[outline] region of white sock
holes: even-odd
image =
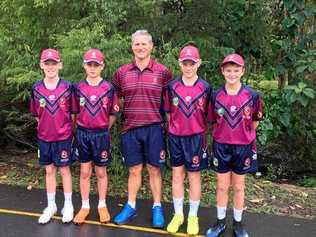
[[[154,202],[153,204],[153,208],[157,206],[161,207],[161,202]]]
[[[182,215],[183,217],[183,202],[184,198],[182,196],[181,198],[177,198],[173,197],[173,201],[175,214]]]
[[[106,207],[106,203],[105,199],[100,200],[99,198],[98,208],[102,208]]]
[[[134,210],[136,206],[136,202],[130,201],[128,201],[128,203]]]
[[[189,206],[190,204],[189,213],[188,215],[191,216],[197,216],[198,208],[199,208],[200,200],[195,201],[191,200],[188,202],[190,203]]]
[[[64,193],[64,206],[72,206],[72,192],[68,193]]]
[[[227,207],[221,207],[217,206],[217,217],[219,220],[223,220],[226,216],[226,213]]]
[[[82,200],[82,208],[85,208],[90,209],[89,199],[85,200]]]
[[[233,211],[233,216],[235,221],[239,222],[243,219],[242,218],[243,209],[239,210],[234,208]]]
[[[47,193],[47,199],[48,205],[49,207],[54,206],[56,206],[55,198],[55,194],[57,193],[53,192],[55,193]]]

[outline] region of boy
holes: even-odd
[[[233,228],[234,236],[241,237],[249,237],[242,223],[242,215],[244,204],[245,175],[256,171],[257,167],[256,142],[256,129],[260,120],[263,118],[262,101],[258,93],[252,89],[242,84],[241,79],[245,71],[245,63],[243,58],[237,54],[231,54],[226,56],[221,65],[221,71],[225,80],[225,84],[212,95],[211,104],[212,110],[210,121],[214,123],[213,132],[213,162],[214,168],[217,173],[217,223],[207,231],[207,237],[214,237],[219,236],[226,230],[226,213],[229,187],[233,186]]]
[[[42,51],[40,59],[40,67],[43,71],[44,75],[44,79],[34,84],[32,88],[31,97],[30,110],[32,114],[36,119],[38,123],[37,127],[39,164],[45,166],[46,174],[46,186],[48,206],[44,209],[43,213],[37,221],[41,224],[48,223],[57,211],[55,199],[56,187],[56,174],[58,167],[61,174],[65,199],[62,211],[62,222],[65,223],[72,221],[73,217],[72,192],[72,180],[70,168],[71,160],[72,126],[73,128],[71,113],[72,88],[70,83],[64,80],[59,77],[59,72],[62,68],[61,56],[57,50],[48,48]]]
[[[199,231],[199,226],[197,214],[199,206],[201,193],[201,184],[200,171],[208,166],[207,146],[205,133],[207,129],[207,116],[209,96],[211,89],[210,85],[196,74],[201,64],[201,61],[198,49],[192,45],[188,45],[181,50],[179,58],[179,64],[182,75],[176,78],[168,84],[164,101],[164,107],[168,122],[168,144],[171,157],[172,173],[172,191],[175,214],[167,227],[167,232],[176,233],[184,220],[183,210],[184,190],[184,179],[187,171],[190,186],[189,191],[190,207],[187,226],[187,233],[190,235],[196,235]]]
[[[112,85],[101,77],[101,73],[105,66],[103,53],[97,49],[90,49],[84,55],[83,67],[86,73],[86,79],[77,83],[74,88],[75,92],[74,107],[77,113],[76,120],[77,128],[75,136],[75,154],[81,163],[80,174],[80,187],[82,202],[82,207],[75,217],[73,222],[76,224],[82,224],[89,214],[90,208],[89,200],[90,184],[90,179],[92,172],[92,166],[94,162],[95,171],[97,178],[97,183],[99,198],[98,208],[99,220],[102,224],[110,221],[110,216],[106,204],[106,196],[108,183],[107,172],[106,168],[111,159],[110,148],[110,135],[109,131],[116,119],[115,115],[119,110],[116,94]]]

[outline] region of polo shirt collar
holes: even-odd
[[[148,64],[144,69],[145,71],[145,69],[149,69],[149,70],[153,71],[154,61],[151,57],[150,60]],[[139,69],[137,65],[136,64],[135,60],[133,60],[132,63],[132,68],[134,69],[135,68]]]

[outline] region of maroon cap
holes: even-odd
[[[234,54],[230,54],[225,57],[221,65],[221,67],[228,63],[232,63],[236,64],[240,66],[245,66],[245,62],[243,58],[239,54],[233,53]]]
[[[84,63],[95,62],[99,64],[103,64],[104,62],[104,56],[102,52],[98,49],[91,49],[87,51],[84,55]]]
[[[41,54],[40,61],[43,62],[50,60],[57,62],[60,62],[61,60],[61,59],[60,55],[58,51],[54,49],[49,48],[44,50],[43,50]]]
[[[190,46],[186,46],[180,51],[179,60],[181,62],[182,62],[186,60],[190,60],[194,62],[198,62],[200,59],[199,51],[196,47],[189,45]]]

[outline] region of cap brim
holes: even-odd
[[[61,60],[60,59],[52,58],[45,58],[40,60],[42,61],[40,62],[53,61],[59,63]]]
[[[100,61],[93,59],[89,60],[84,60],[84,63],[87,63],[94,62],[100,65],[103,65],[104,63],[104,61]]]
[[[186,58],[179,58],[180,63],[181,62],[186,61],[192,61],[196,63],[200,60],[200,59],[188,57],[184,57]]]
[[[226,61],[222,63],[221,66],[222,67],[227,64],[230,63],[235,64],[240,66],[244,66],[244,64],[234,61]]]

